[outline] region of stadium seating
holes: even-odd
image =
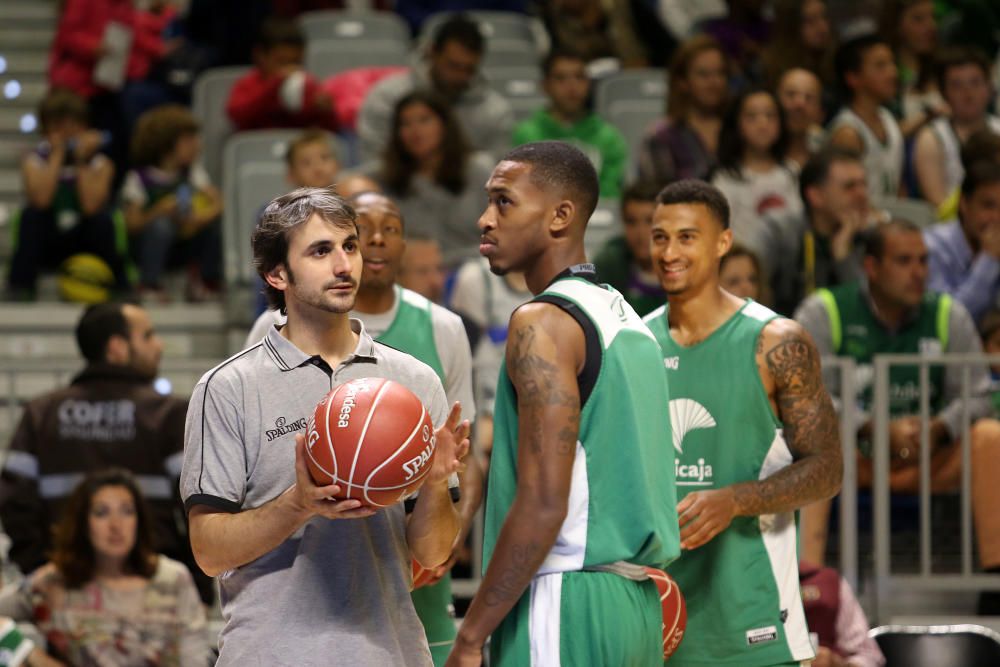
[[[936,209],[925,200],[909,198],[882,197],[875,201],[875,205],[889,212],[893,217],[905,220],[922,227],[928,226],[936,222]]]
[[[300,25],[307,41],[326,39],[336,39],[356,50],[361,43],[366,50],[371,45],[389,41],[408,46],[410,39],[409,29],[405,21],[393,12],[381,12],[333,10],[305,12],[299,17]]]
[[[512,106],[516,123],[524,120],[541,107],[545,106],[547,99],[542,89],[538,66],[530,67],[493,67],[485,69],[484,73],[491,87],[503,95]]]
[[[203,163],[213,182],[217,184],[221,182],[223,147],[227,138],[232,132],[232,126],[226,114],[226,103],[233,85],[236,81],[250,71],[250,67],[236,66],[209,69],[200,75],[194,83],[192,95],[192,110],[201,127],[203,150],[202,157]]]
[[[379,40],[362,44],[353,40],[335,39],[312,39],[307,42],[305,53],[305,69],[319,79],[324,79],[334,74],[361,67],[406,66],[412,63],[407,41]]]
[[[869,635],[876,640],[886,659],[886,667],[941,667],[945,666],[978,667],[995,667],[1000,664],[1000,634],[980,625],[942,625],[938,626],[881,626],[870,631]]]
[[[662,70],[650,68],[626,70],[614,73],[595,82],[594,89],[594,107],[596,112],[606,118],[616,111],[633,107],[637,104],[645,108],[655,108],[659,115],[665,111],[667,92],[667,83],[665,74]]]

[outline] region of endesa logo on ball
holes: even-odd
[[[436,446],[436,436],[432,434],[430,428],[425,424],[422,428],[421,434],[422,442],[427,443],[419,455],[403,463],[403,469],[406,481],[412,479],[427,463],[433,456]]]
[[[351,413],[357,403],[357,395],[368,390],[368,385],[362,381],[356,381],[346,385],[346,395],[341,406],[337,423],[339,428],[349,428]]]

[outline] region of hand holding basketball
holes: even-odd
[[[460,402],[454,402],[446,422],[435,433],[437,445],[436,454],[431,468],[426,477],[426,483],[442,482],[461,469],[462,461],[468,453],[470,446],[470,424],[468,420],[461,421],[461,406]]]
[[[680,535],[682,549],[694,549],[705,544],[728,527],[736,514],[735,498],[732,489],[728,488],[693,492],[686,495],[677,506],[678,519],[681,530]]]
[[[375,508],[361,507],[361,502],[353,499],[338,501],[331,499],[340,493],[340,487],[336,485],[318,486],[310,475],[306,461],[306,445],[305,436],[301,433],[295,435],[295,460],[296,482],[285,492],[292,495],[292,500],[296,507],[310,516],[323,516],[330,519],[348,519],[369,517],[375,513]]]

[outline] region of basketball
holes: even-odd
[[[645,567],[647,572],[658,588],[662,607],[663,623],[663,657],[665,661],[675,652],[683,639],[687,621],[686,606],[684,598],[675,580],[663,571],[650,567]]]
[[[106,302],[110,298],[111,290],[114,285],[114,275],[111,269],[104,260],[95,255],[87,253],[78,253],[67,258],[59,267],[57,282],[60,295],[64,300],[76,303],[95,304]]]
[[[429,414],[418,398],[402,384],[381,378],[363,378],[350,381],[336,388],[320,401],[309,424],[307,435],[307,463],[313,480],[319,485],[337,484],[342,488],[337,500],[359,499],[363,506],[385,507],[400,501],[418,489],[432,465],[436,444],[433,425]]]
[[[422,567],[414,558],[412,561],[412,590],[416,590],[429,584],[434,578],[434,570],[429,569]]]

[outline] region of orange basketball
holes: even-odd
[[[436,444],[431,418],[419,399],[403,385],[383,378],[361,378],[344,383],[329,393],[317,406],[307,432],[307,464],[314,481],[320,485],[338,484],[342,489],[337,499],[358,499],[364,506],[383,507],[399,502],[418,488],[432,465]]]
[[[665,661],[675,652],[683,639],[687,620],[686,606],[684,598],[675,580],[663,571],[650,567],[645,567],[647,572],[659,590],[663,617],[663,657]]]
[[[416,590],[425,586],[432,582],[434,579],[434,570],[428,569],[423,567],[414,559],[412,562],[412,590]]]

